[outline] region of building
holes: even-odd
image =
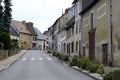
[[[32,36],[32,32],[31,34],[28,29],[26,27],[22,22],[16,20],[12,20],[12,22],[11,23],[16,27],[19,32],[20,35],[19,44],[20,49],[25,49],[32,48],[32,44],[31,40]]]
[[[86,57],[88,57],[92,60],[98,61],[104,64],[105,65],[116,66],[120,66],[120,47],[120,33],[119,35],[120,27],[119,29],[120,22],[119,16],[120,18],[120,10],[119,12],[120,6],[120,1],[118,0],[82,0],[82,12],[81,10],[80,14],[82,17],[83,36],[83,53],[84,53]]]
[[[11,40],[18,42],[19,42],[20,38],[20,36],[19,32],[15,26],[14,27],[13,23],[11,23],[10,28],[10,36]]]
[[[34,28],[38,36],[37,37],[37,48],[40,50],[49,50],[49,37],[47,37],[47,36],[42,34],[37,28]]]
[[[37,34],[35,30],[34,31],[33,23],[31,22],[26,23],[25,22],[22,23],[25,23],[26,26],[28,30],[32,33],[32,40],[31,38],[32,43],[32,47],[34,50],[37,46]]]

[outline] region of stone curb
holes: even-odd
[[[103,79],[99,79],[93,76],[86,72],[84,72],[81,70],[74,67],[72,67],[73,69],[78,71],[86,75],[87,75],[92,78],[96,80],[101,80]]]
[[[22,55],[17,58],[12,62],[5,67],[0,69],[0,72],[7,68],[8,68],[12,65],[24,55],[29,51],[25,51]],[[19,53],[18,52],[18,54],[19,54]]]

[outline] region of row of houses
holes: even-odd
[[[120,66],[120,33],[119,35],[120,29],[120,0],[74,0],[72,4],[73,4],[73,6],[69,8],[66,9],[64,14],[57,19],[52,26],[47,29],[49,30],[45,32],[45,34],[50,36],[50,42],[51,40],[50,49],[56,51],[57,51],[61,53],[68,54],[69,56],[73,56],[76,55],[80,57],[87,57],[91,60],[93,61],[97,61],[104,64],[105,65],[116,66]]]
[[[49,42],[49,37],[47,37],[47,36],[42,34],[37,28],[34,28],[34,26],[32,22],[26,22],[24,21],[20,22],[22,21],[12,20],[11,22],[10,31],[10,35],[11,39],[18,42],[18,45],[20,49],[35,49],[44,50],[48,50],[49,46],[48,48]]]

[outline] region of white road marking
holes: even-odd
[[[28,60],[25,58],[23,58],[23,61]]]
[[[39,60],[43,60],[43,58],[39,58]]]
[[[35,58],[31,58],[31,60],[35,60]]]
[[[46,58],[50,61],[53,59],[50,58]]]

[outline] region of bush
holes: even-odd
[[[70,66],[78,66],[78,62],[77,58],[73,58],[71,62],[70,61]]]
[[[81,60],[80,64],[83,70],[84,69],[88,69],[89,65],[90,67],[91,61],[87,58],[81,58]]]
[[[56,52],[54,50],[52,55],[55,56],[56,54]]]
[[[49,51],[48,49],[48,53],[51,53],[50,49]]]
[[[120,69],[115,69],[112,74],[113,76],[113,80],[120,80]]]
[[[69,56],[68,55],[64,55],[63,60],[64,61],[69,61]]]
[[[110,74],[106,74],[103,76],[103,80],[112,80],[112,73],[108,73]]]
[[[77,65],[80,69],[81,65],[81,59],[76,60],[78,61],[77,64]]]
[[[89,72],[93,73],[97,72],[98,66],[98,64],[94,63],[93,63],[88,67],[89,71]]]
[[[55,56],[58,57],[60,56],[60,53],[58,51]]]
[[[8,33],[4,32],[3,32],[1,33],[0,34],[0,43],[3,43],[4,45],[4,49],[7,50],[10,48],[11,38],[10,40],[10,35]]]
[[[104,73],[104,68],[103,64],[101,64],[98,66],[97,73],[101,74],[102,77]]]

